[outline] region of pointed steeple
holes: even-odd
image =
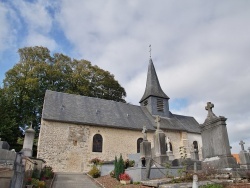
[[[153,62],[151,57],[150,57],[147,76],[146,88],[144,94],[139,103],[143,102],[146,99],[151,96],[167,99],[169,99],[169,97],[165,94],[161,88],[157,75],[155,69]]]

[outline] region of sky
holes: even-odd
[[[211,0],[207,1],[201,0],[136,0],[88,0],[56,0],[52,1],[46,0],[0,0],[0,83],[5,77],[5,72],[12,68],[19,61],[18,49],[29,46],[45,46],[53,53],[62,53],[76,59],[83,59],[91,61],[93,65],[97,65],[101,68],[108,71],[114,75],[116,80],[124,87],[127,93],[126,101],[137,106],[145,90],[147,69],[149,60],[149,46],[150,44],[152,57],[162,89],[170,98],[169,102],[171,112],[184,115],[192,116],[201,124],[205,121],[207,114],[205,107],[208,101],[215,105],[213,112],[218,116],[226,116],[227,120],[227,127],[232,153],[238,153],[240,149],[239,140],[245,141],[245,150],[250,146],[250,55],[250,0]]]

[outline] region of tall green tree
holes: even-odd
[[[15,116],[15,120],[18,126],[24,127],[32,122],[33,126],[37,129],[39,128],[45,91],[50,90],[94,97],[122,102],[125,102],[126,93],[123,87],[115,79],[113,75],[97,66],[93,66],[90,61],[73,59],[63,54],[56,53],[51,56],[49,50],[45,47],[37,47],[27,47],[19,49],[18,51],[20,58],[19,62],[5,74],[4,85],[5,95],[11,102]]]
[[[16,138],[20,136],[21,133],[20,133],[16,119],[15,108],[9,97],[5,94],[5,90],[0,88],[0,138],[3,140],[8,140],[8,143],[11,145],[15,145],[16,143]]]

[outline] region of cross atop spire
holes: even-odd
[[[150,57],[151,59],[151,54],[152,48],[151,50],[151,45],[150,43],[149,48]]]

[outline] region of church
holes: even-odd
[[[89,161],[94,158],[98,158],[105,161],[109,161],[114,160],[115,156],[122,154],[123,158],[127,160],[128,154],[140,153],[140,144],[143,139],[142,130],[144,126],[147,130],[147,138],[151,143],[153,148],[153,136],[157,126],[155,122],[156,117],[160,116],[160,129],[166,134],[166,149],[170,160],[181,158],[179,148],[182,147],[186,148],[187,158],[192,158],[195,150],[200,160],[202,155],[201,149],[202,145],[201,132],[200,125],[193,117],[174,114],[169,111],[169,97],[165,94],[160,85],[152,59],[151,57],[149,61],[145,91],[139,103],[141,105],[135,105],[96,98],[58,92],[47,90],[45,95],[42,116],[37,153],[37,157],[45,160],[47,165],[52,166],[55,172],[87,172],[90,168]]]

